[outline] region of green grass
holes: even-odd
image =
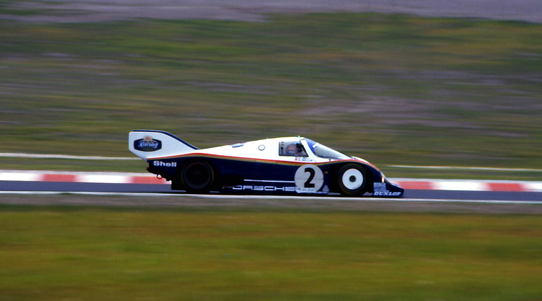
[[[363,157],[379,166],[398,164],[542,168],[542,108],[539,103],[542,98],[542,24],[443,18],[422,18],[399,15],[365,14],[309,14],[305,15],[270,15],[269,22],[255,23],[224,21],[144,21],[74,24],[31,24],[0,20],[0,143],[4,152],[51,153],[102,156],[130,156],[127,147],[127,133],[135,127],[166,130],[201,148],[268,137],[303,135],[353,155]],[[89,167],[75,163],[65,169],[110,169],[109,163],[99,162]],[[123,165],[119,171],[133,171],[133,166]],[[508,175],[496,176],[506,180]]]
[[[119,209],[3,206],[0,212],[0,294],[3,300],[52,300],[69,299],[92,300],[424,300],[534,300],[542,298],[542,242],[542,221],[538,216],[524,215],[414,214],[389,213],[285,211],[201,210]]]

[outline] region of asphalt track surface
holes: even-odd
[[[0,204],[15,206],[67,206],[74,208],[81,206],[90,206],[128,208],[149,208],[149,210],[214,210],[271,211],[282,210],[327,212],[332,211],[412,213],[463,214],[528,214],[542,215],[542,193],[538,192],[453,191],[435,190],[407,190],[403,198],[388,199],[367,197],[357,198],[346,198],[338,196],[285,196],[263,195],[232,195],[212,193],[205,195],[194,195],[170,190],[169,185],[157,184],[112,184],[90,183],[46,182],[12,181],[0,181]]]
[[[151,193],[156,194],[187,194],[182,191],[172,191],[169,185],[157,184],[118,184],[96,183],[79,183],[57,182],[37,182],[15,181],[0,181],[0,191],[5,192],[11,191],[18,192],[50,192],[73,193],[113,193],[147,194]],[[487,191],[458,191],[436,190],[406,190],[402,199],[423,200],[460,201],[505,201],[528,202],[537,203],[542,201],[542,193],[536,192],[509,192]],[[331,197],[336,197],[339,195],[331,195]],[[258,194],[253,196],[258,199]],[[210,194],[218,196],[220,194]]]

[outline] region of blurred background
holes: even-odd
[[[119,0],[85,1],[18,1],[2,0],[0,6],[0,152],[131,157],[127,144],[127,133],[133,129],[152,129],[168,131],[201,148],[265,138],[292,135],[305,136],[349,154],[364,158],[379,166],[390,176],[516,179],[540,179],[540,172],[476,172],[432,171],[392,167],[399,165],[479,166],[503,168],[542,169],[542,24],[542,4],[535,1],[425,1],[343,1],[331,4],[325,1],[191,1],[123,1]],[[54,160],[0,158],[2,169],[43,169],[143,171],[145,162],[81,162]]]
[[[380,167],[388,177],[539,180],[542,176],[542,0],[337,0],[53,0],[0,0],[0,170],[9,169],[144,172],[146,165],[142,160],[96,161],[5,157],[6,153],[56,154],[82,156],[135,157],[128,151],[127,136],[132,129],[166,130],[201,148],[288,135],[302,135],[349,154],[365,158]],[[308,198],[293,200],[220,200],[168,194],[127,196],[23,195],[1,194],[0,211],[0,300],[493,300],[542,300],[542,221],[536,204],[482,204],[330,200]],[[494,170],[405,168],[396,166],[483,166]]]

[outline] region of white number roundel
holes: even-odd
[[[295,174],[295,178],[296,192],[301,193],[313,193],[318,191],[322,186],[324,182],[324,178],[322,170],[316,165],[306,164],[298,168]]]

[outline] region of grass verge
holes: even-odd
[[[534,300],[542,298],[542,263],[542,220],[536,215],[498,215],[337,212],[316,212],[308,210],[283,211],[205,210],[71,208],[59,207],[17,207],[3,206],[0,212],[0,294],[8,300],[57,300],[61,299],[110,300],[154,299],[161,300],[245,300],[429,300]]]
[[[529,23],[374,14],[308,14],[304,15],[271,15],[268,22],[256,23],[221,21],[162,21],[146,20],[126,22],[74,24],[28,24],[0,19],[0,123],[2,152],[51,153],[100,156],[130,156],[126,145],[127,133],[135,127],[166,130],[201,148],[276,136],[303,135],[381,166],[386,164],[476,166],[542,168],[539,152],[542,147],[542,84],[542,25]],[[131,166],[118,166],[121,170],[132,171]],[[83,165],[69,168],[94,169]]]

